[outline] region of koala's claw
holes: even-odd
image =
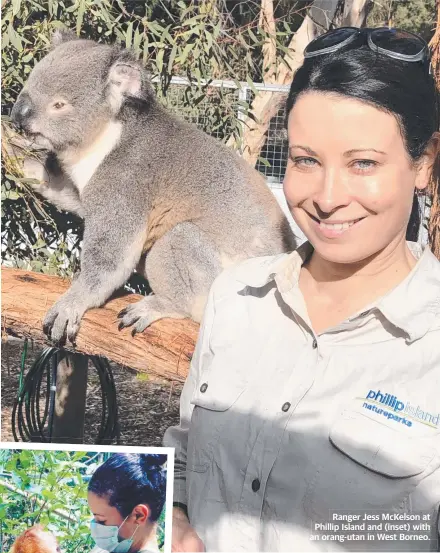
[[[136,333],[140,333],[151,324],[152,321],[148,309],[142,299],[141,301],[129,305],[119,313],[118,318],[122,319],[118,326],[118,330],[135,325],[130,334],[134,337]]]
[[[51,334],[51,330],[52,326],[48,324],[43,324],[42,330],[43,328],[43,332],[50,340]]]
[[[129,305],[119,313],[121,320],[119,327],[120,329],[134,325],[131,333],[134,337],[137,333],[141,333],[154,322],[165,317],[183,318],[187,315],[178,312],[163,299],[155,295],[150,295],[135,303]]]
[[[127,312],[127,308],[125,308],[123,309],[118,313],[117,318],[121,318],[125,316]]]
[[[48,312],[43,321],[43,331],[51,341],[60,346],[65,344],[67,338],[75,347],[76,343],[75,341],[80,325],[81,315],[78,311],[73,301],[68,301],[62,297]]]

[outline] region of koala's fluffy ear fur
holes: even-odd
[[[51,48],[53,49],[63,43],[78,39],[78,38],[74,31],[67,28],[58,29],[53,32],[51,39]]]
[[[148,81],[146,72],[142,65],[136,60],[126,51],[121,51],[113,61],[108,72],[107,84],[108,95],[110,103],[115,113],[119,111],[125,99],[132,98],[142,100],[147,100],[151,97],[153,93]]]

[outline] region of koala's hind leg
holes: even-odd
[[[205,233],[192,223],[186,222],[177,225],[156,242],[146,257],[145,268],[145,275],[154,293],[131,305],[124,309],[119,315],[121,319],[120,328],[133,325],[133,334],[140,332],[157,320],[167,317],[176,318],[190,317],[194,320],[200,321],[202,316],[210,286],[215,278],[222,270],[219,253],[214,244]]]

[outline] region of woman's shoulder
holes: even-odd
[[[429,340],[437,340],[438,332],[440,328],[440,263],[427,246],[423,248],[419,244],[406,242],[417,261],[411,272],[395,287],[378,301],[377,306],[382,313],[393,325],[403,329],[408,336],[408,343]]]
[[[256,287],[263,286],[269,281],[279,265],[286,258],[294,252],[289,253],[283,253],[271,256],[265,256],[249,258],[226,268],[218,275],[214,282],[212,287],[216,294],[228,293],[247,286]]]

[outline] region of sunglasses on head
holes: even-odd
[[[429,65],[430,56],[428,44],[422,37],[407,31],[387,27],[377,28],[368,28],[342,27],[327,32],[309,43],[304,52],[305,59],[323,55],[333,53],[349,45],[353,48],[362,46],[366,42],[371,50],[395,59],[408,62],[425,62]]]

